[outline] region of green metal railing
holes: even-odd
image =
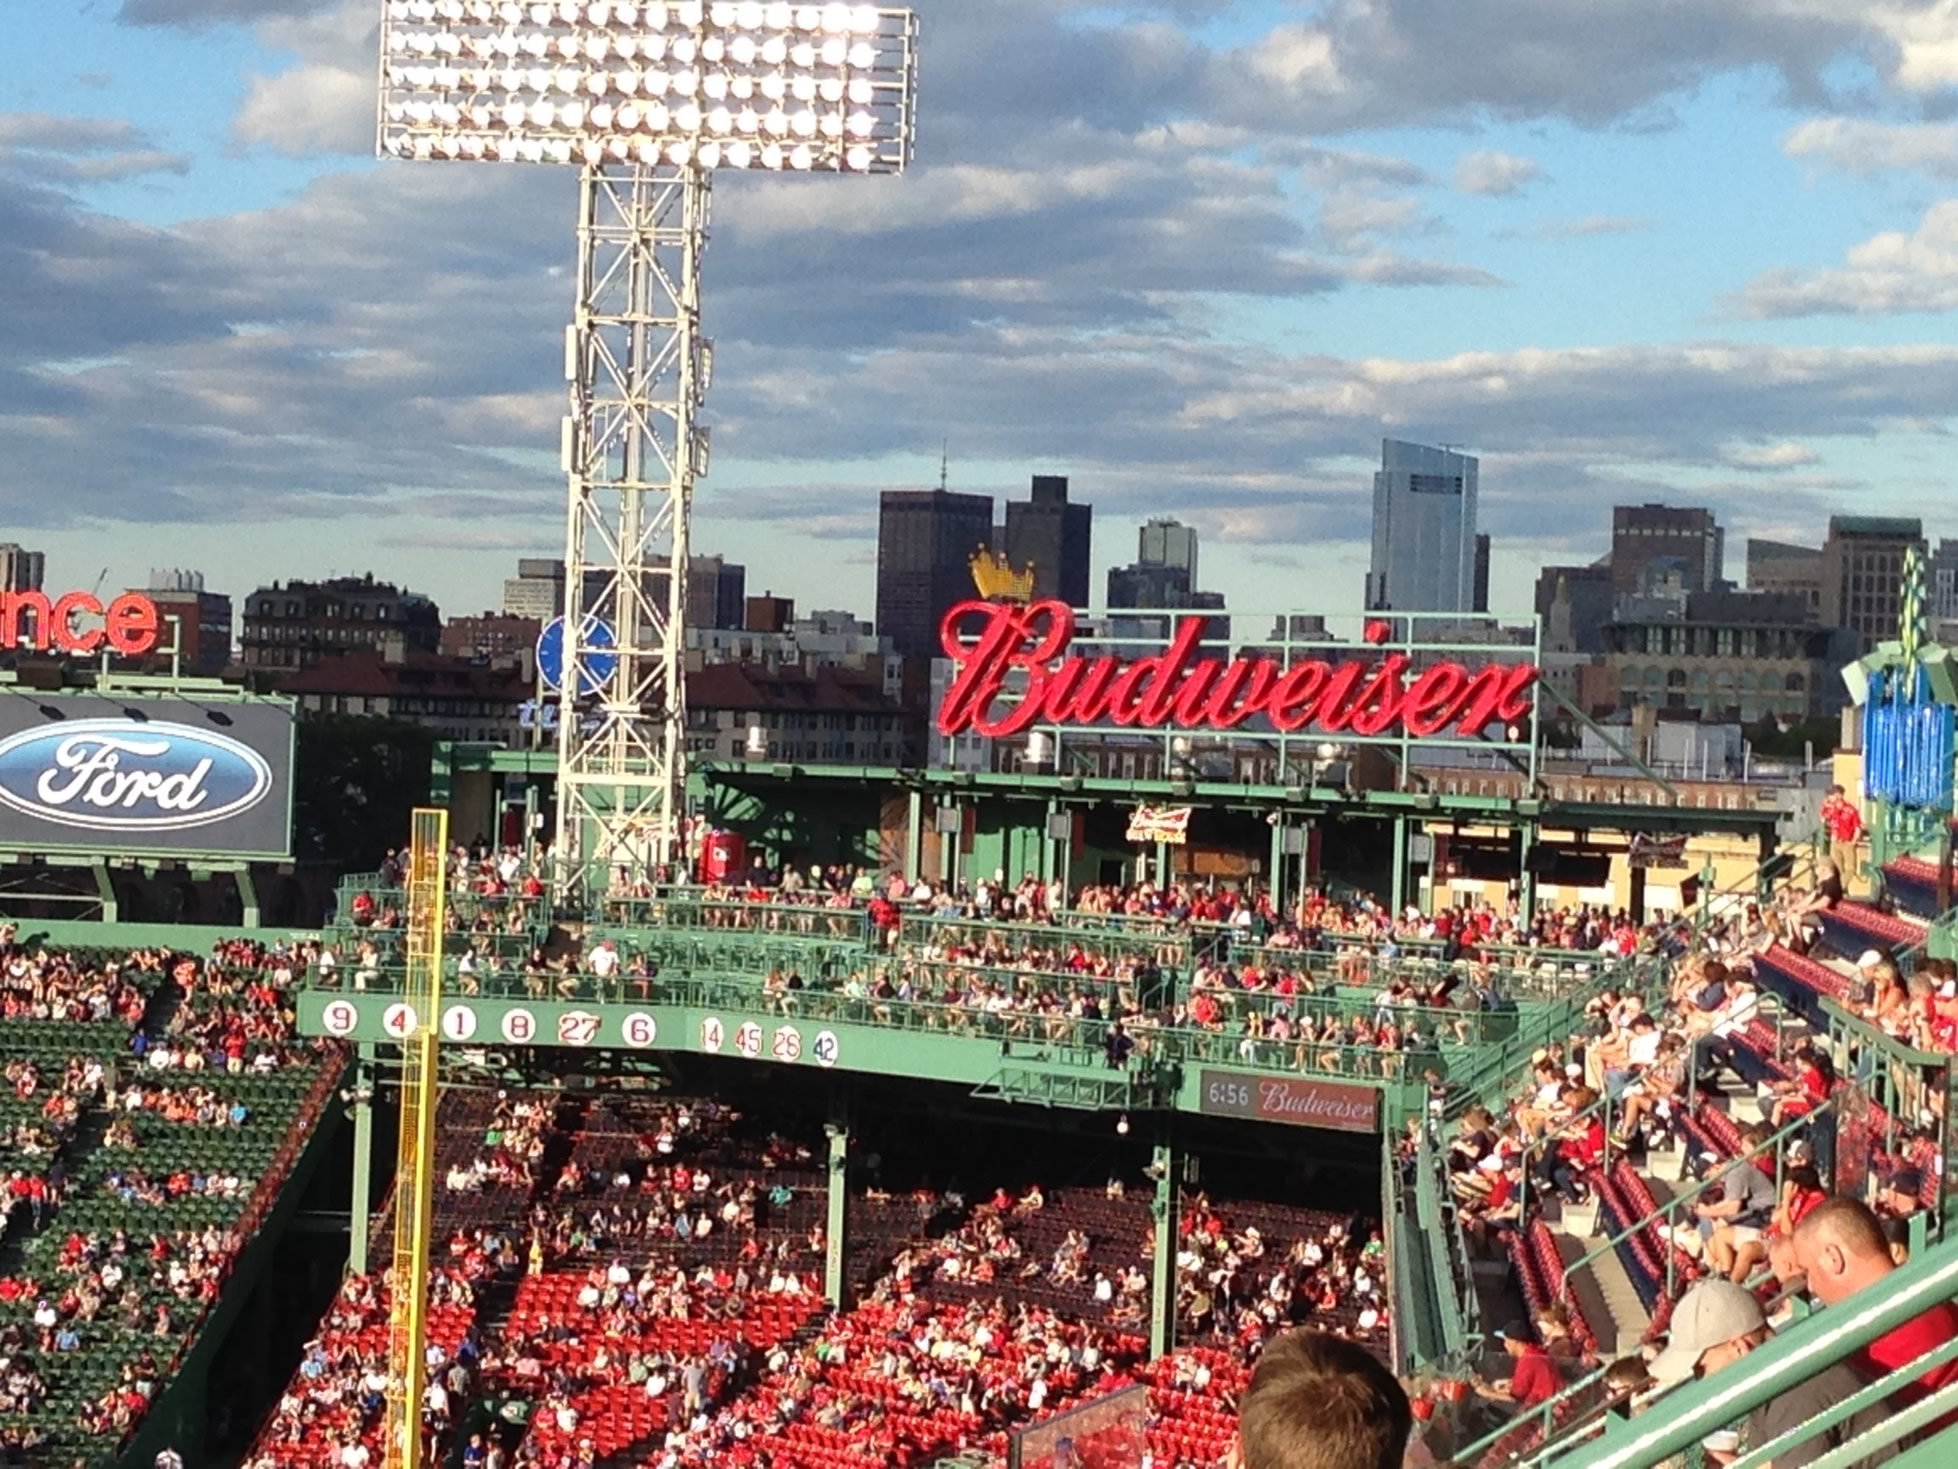
[[[1721,1182],[1725,1172],[1739,1158],[1725,1161],[1691,1187],[1669,1199],[1614,1234],[1604,1237],[1601,1242],[1564,1269],[1565,1293],[1570,1293],[1583,1271],[1594,1266],[1598,1259],[1657,1225],[1664,1231],[1668,1217],[1689,1211],[1697,1200]],[[1771,1134],[1750,1156],[1773,1157],[1774,1169],[1772,1178],[1778,1198],[1783,1174],[1782,1147],[1819,1117],[1832,1114],[1839,1104],[1834,1098],[1813,1113],[1793,1120]],[[1669,1236],[1665,1238],[1663,1296],[1674,1297],[1678,1283],[1676,1269],[1678,1253]]]
[[[1135,1043],[1134,1060],[1235,1067],[1277,1075],[1307,1075],[1366,1081],[1418,1080],[1425,1068],[1446,1075],[1444,1058],[1422,1051],[1391,1052],[1367,1046],[1247,1044],[1247,1037],[1208,1029],[1161,1026],[1141,1017],[1087,1019],[1036,1010],[1010,1009],[993,1013],[980,1007],[919,998],[876,997],[859,975],[840,985],[821,983],[795,990],[774,987],[751,975],[702,974],[612,975],[553,971],[530,974],[497,972],[474,975],[469,997],[531,1002],[610,1004],[636,1003],[726,1009],[1001,1042],[1022,1042],[1093,1058],[1101,1057],[1117,1019]],[[396,993],[404,987],[401,969],[389,965],[372,972],[362,986],[343,965],[330,985],[313,972],[308,986],[329,993]]]
[[[1607,1416],[1601,1429],[1588,1428],[1575,1443],[1568,1435],[1531,1453],[1525,1463],[1567,1469],[1652,1469],[1858,1352],[1871,1342],[1958,1295],[1958,1242],[1938,1246],[1848,1301],[1792,1325],[1735,1364],[1663,1395],[1631,1417]],[[1914,1469],[1958,1463],[1958,1429],[1926,1435],[1927,1428],[1958,1408],[1958,1381],[1912,1405],[1888,1414],[1839,1448],[1811,1461],[1810,1469],[1847,1469],[1880,1449],[1924,1436],[1892,1463]],[[1753,1445],[1729,1469],[1763,1469],[1795,1448],[1884,1402],[1934,1368],[1958,1359],[1958,1339],[1953,1339],[1836,1403],[1772,1442]]]

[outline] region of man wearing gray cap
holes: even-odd
[[[1751,1292],[1726,1280],[1707,1280],[1694,1285],[1680,1300],[1673,1314],[1667,1346],[1650,1364],[1651,1378],[1667,1388],[1691,1377],[1709,1376],[1745,1357],[1772,1337],[1761,1307]],[[1725,1463],[1744,1451],[1761,1448],[1855,1394],[1865,1384],[1847,1365],[1838,1361],[1748,1413],[1739,1434],[1710,1435],[1706,1445],[1711,1462]],[[1882,1421],[1887,1411],[1881,1402],[1772,1456],[1772,1469],[1802,1469]],[[1860,1457],[1843,1469],[1865,1469],[1896,1457],[1894,1445]]]

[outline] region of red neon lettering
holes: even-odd
[[[89,655],[106,646],[119,655],[139,655],[153,650],[157,644],[161,617],[154,601],[138,593],[121,594],[106,607],[89,591],[73,591],[52,600],[39,590],[0,594],[0,646],[71,655]],[[79,625],[80,619],[90,619],[89,625]]]
[[[940,644],[958,668],[938,713],[938,728],[947,736],[973,731],[994,738],[1022,733],[1040,724],[1088,724],[1108,721],[1123,727],[1231,730],[1262,713],[1280,733],[1313,729],[1378,737],[1402,730],[1418,739],[1448,732],[1471,738],[1492,724],[1520,721],[1533,709],[1537,668],[1524,662],[1492,664],[1473,669],[1454,662],[1436,662],[1411,675],[1409,654],[1394,650],[1376,660],[1302,661],[1287,668],[1271,657],[1194,658],[1207,628],[1204,617],[1183,618],[1162,652],[1126,662],[1115,657],[1069,655],[1076,627],[1072,611],[1057,600],[1022,606],[974,601],[955,606],[941,623]],[[1383,622],[1366,629],[1369,644],[1383,643],[1389,630]]]

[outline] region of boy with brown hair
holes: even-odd
[[[1230,1460],[1230,1469],[1401,1469],[1412,1420],[1409,1399],[1393,1375],[1363,1348],[1342,1338],[1300,1329],[1277,1339],[1264,1351],[1240,1406],[1238,1440]]]

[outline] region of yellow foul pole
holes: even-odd
[[[434,1184],[436,1111],[439,1094],[438,1053],[446,899],[447,811],[417,808],[413,817],[408,884],[407,966],[402,1002],[410,1009],[412,1030],[404,1036],[399,1139],[395,1197],[395,1238],[391,1280],[390,1381],[384,1469],[422,1469],[421,1404],[425,1379],[427,1306]]]

